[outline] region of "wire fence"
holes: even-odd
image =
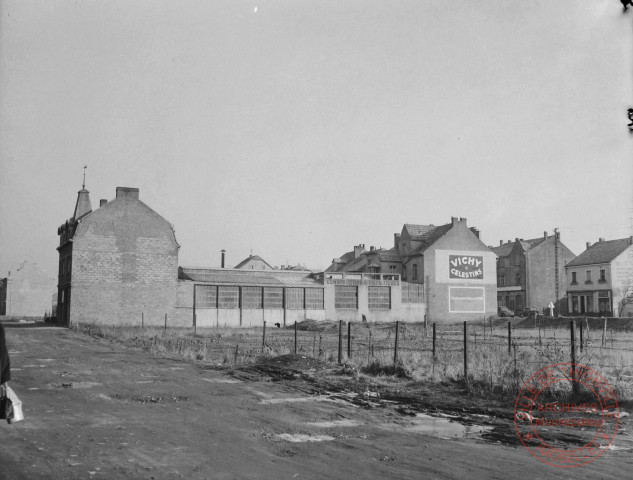
[[[361,367],[375,363],[404,365],[419,378],[460,379],[486,385],[491,391],[500,386],[510,391],[516,390],[527,377],[548,365],[569,362],[583,364],[599,372],[625,397],[633,399],[633,325],[620,319],[572,318],[501,319],[493,317],[477,321],[452,324],[337,322],[304,321],[285,327],[264,324],[260,327],[233,329],[198,329],[80,325],[76,327],[88,334],[115,338],[137,346],[215,364],[243,364],[253,362],[260,358],[291,354]]]

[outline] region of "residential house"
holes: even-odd
[[[555,315],[567,313],[565,269],[565,265],[576,257],[574,253],[560,240],[560,232],[555,231],[553,236],[544,231],[542,237],[524,240],[517,237],[514,241],[500,242],[499,247],[489,247],[497,256],[497,302],[499,306],[505,306],[512,310],[520,311],[524,307],[535,308],[541,312],[549,312],[548,307],[552,302]]]
[[[620,317],[624,316],[628,317],[633,316],[633,263],[633,237],[607,241],[602,238],[596,243],[592,245],[588,242],[586,250],[566,265],[567,285],[567,296],[568,308],[571,314],[606,316]]]
[[[59,253],[59,266],[57,320],[61,324],[71,326],[77,323],[139,324],[141,320],[146,324],[162,324],[166,315],[174,317],[176,303],[179,247],[171,224],[139,199],[139,188],[117,187],[115,200],[101,200],[99,209],[92,211],[88,190],[82,188],[79,192],[73,216],[58,228],[60,243],[57,249]]]

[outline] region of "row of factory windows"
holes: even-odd
[[[194,294],[195,308],[246,309],[300,309],[317,310],[324,309],[324,290],[320,288],[278,287],[238,286],[196,285]]]
[[[237,286],[195,285],[194,300],[196,308],[242,309],[300,309],[317,310],[324,309],[324,288]],[[335,309],[358,309],[358,286],[335,285]],[[368,286],[368,309],[385,310],[391,309],[391,286]],[[402,303],[424,303],[423,285],[409,284],[402,282]]]
[[[392,305],[391,298],[392,292],[390,286],[368,286],[368,308],[371,310],[390,310]],[[335,309],[358,309],[358,286],[335,285]],[[402,303],[424,303],[424,292],[423,285],[402,282],[401,287]]]

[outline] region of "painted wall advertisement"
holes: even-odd
[[[484,280],[483,257],[481,256],[467,255],[449,255],[449,279],[467,279],[469,280],[478,279]]]

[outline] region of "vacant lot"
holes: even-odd
[[[367,377],[351,367],[342,367],[308,358],[287,356],[235,367],[216,367],[196,360],[186,361],[150,353],[59,327],[7,327],[14,379],[12,385],[23,400],[26,420],[14,425],[0,424],[0,479],[69,478],[129,478],[160,479],[183,478],[503,478],[530,475],[535,478],[626,478],[633,467],[632,443],[626,418],[616,439],[617,449],[609,450],[593,463],[570,471],[550,467],[534,460],[514,437],[511,402],[501,399],[493,401],[465,395],[458,382],[434,385],[389,377]]]

